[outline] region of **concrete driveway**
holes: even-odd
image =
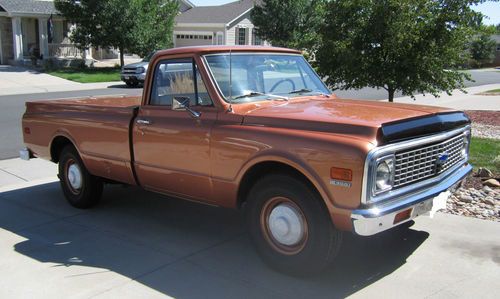
[[[55,167],[39,160],[33,160],[22,165],[18,160],[1,161],[0,172],[20,179],[0,186],[0,293],[0,298],[159,298],[164,297],[187,298],[411,298],[498,298],[500,270],[500,223],[438,213],[434,219],[421,216],[413,227],[400,233],[388,232],[368,239],[345,234],[344,245],[333,267],[326,273],[317,277],[295,278],[272,271],[259,259],[245,231],[241,213],[237,211],[216,208],[160,196],[131,187],[107,186],[102,203],[93,210],[77,210],[66,204],[55,178]],[[39,169],[30,174],[28,169]]]
[[[117,84],[117,82],[109,82],[84,84],[67,80],[54,76],[32,70],[24,67],[4,65],[0,65],[0,96],[7,95],[26,94],[50,92],[83,90],[103,88]]]

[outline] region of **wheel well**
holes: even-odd
[[[73,145],[71,141],[67,138],[63,136],[58,136],[52,141],[50,151],[51,156],[51,160],[56,163],[60,162],[59,161],[60,154],[63,148],[68,145]]]
[[[237,206],[240,209],[245,202],[248,193],[254,184],[261,178],[266,175],[271,174],[276,174],[276,173],[289,175],[294,177],[302,181],[315,192],[320,196],[319,192],[310,180],[303,174],[295,168],[289,165],[279,162],[268,161],[259,163],[253,166],[246,172],[241,181],[238,189]]]

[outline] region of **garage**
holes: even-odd
[[[175,47],[197,46],[204,45],[212,45],[213,43],[213,34],[211,33],[202,33],[204,34],[190,32],[192,33],[186,32],[188,33],[176,32],[178,33],[174,33],[174,39]]]

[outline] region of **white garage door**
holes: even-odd
[[[213,43],[213,36],[211,35],[207,35],[185,34],[176,34],[175,37],[176,38],[175,42],[175,46],[178,47],[193,46],[208,45],[212,45]]]

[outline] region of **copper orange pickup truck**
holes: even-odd
[[[350,232],[364,236],[373,235],[400,225],[432,210],[441,194],[457,186],[473,167],[467,163],[470,138],[470,120],[463,112],[434,107],[336,98],[298,51],[271,47],[206,46],[170,49],[157,52],[151,59],[141,98],[131,97],[89,98],[28,102],[22,122],[25,147],[20,153],[24,159],[38,157],[58,163],[61,189],[69,203],[78,208],[88,208],[97,204],[105,184],[117,183],[136,186],[167,195],[217,206],[243,210],[250,234],[260,255],[274,268],[293,273],[313,273],[329,267],[339,249],[343,233]]]

